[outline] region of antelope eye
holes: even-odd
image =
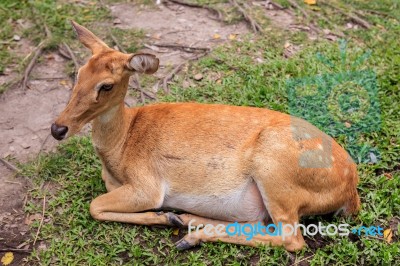
[[[110,91],[113,87],[113,84],[103,84],[100,88],[100,90],[106,91]]]

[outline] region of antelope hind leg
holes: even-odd
[[[278,246],[284,246],[287,250],[292,251],[303,249],[305,243],[299,228],[296,233],[289,231],[289,228],[283,227],[285,231],[285,237],[278,235],[266,234],[265,229],[262,233],[258,232],[251,233],[249,230],[246,230],[247,234],[241,233],[241,235],[235,233],[235,235],[228,235],[226,232],[226,227],[222,228],[223,229],[216,227],[222,224],[226,226],[230,223],[217,221],[213,222],[211,220],[205,223],[213,225],[213,229],[207,228],[198,229],[189,232],[189,233],[175,244],[177,248],[182,250],[190,248],[204,242],[215,242],[220,241],[228,243],[251,246],[265,245]],[[237,225],[242,228],[250,224],[254,227],[256,222],[252,222],[250,223],[238,223]],[[292,221],[291,223],[282,223],[285,224],[289,224],[293,226],[296,221]],[[199,221],[204,221],[209,219],[201,220]],[[233,233],[231,230],[229,232]]]

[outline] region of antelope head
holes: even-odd
[[[76,79],[76,83],[72,91],[72,94],[68,104],[64,110],[52,125],[51,130],[52,135],[55,139],[60,140],[70,137],[79,132],[85,124],[102,114],[122,103],[127,92],[129,77],[136,72],[139,73],[152,74],[157,71],[159,65],[159,61],[154,55],[148,54],[125,54],[110,48],[101,40],[90,31],[84,27],[72,21],[72,25],[76,32],[80,42],[92,51],[92,56],[87,63],[79,69]]]

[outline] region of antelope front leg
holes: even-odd
[[[115,178],[112,177],[104,166],[102,168],[102,178],[105,183],[106,188],[108,192],[109,192],[117,188],[122,186],[122,184],[118,182]]]
[[[129,223],[144,225],[166,225],[182,227],[183,223],[179,217],[172,213],[161,213],[151,212],[137,213],[139,212],[157,208],[161,198],[163,196],[161,192],[152,191],[152,194],[147,191],[146,195],[137,191],[130,185],[124,185],[98,197],[93,200],[90,205],[90,213],[94,219],[102,221],[111,221]]]

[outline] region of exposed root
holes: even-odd
[[[145,97],[146,97],[152,100],[157,100],[157,98],[156,97],[145,90],[143,89],[142,88],[139,81],[139,76],[136,74],[134,79],[131,78],[129,84],[130,88],[137,90],[140,92],[140,99],[142,103],[145,103]],[[135,85],[132,84],[134,81]]]
[[[243,16],[245,19],[250,25],[253,31],[256,33],[262,32],[262,27],[248,14],[244,8],[242,8],[240,4],[235,0],[229,0],[230,3],[235,6],[238,10]]]
[[[188,60],[178,65],[170,72],[166,75],[162,81],[164,93],[169,94],[170,90],[168,86],[168,82],[178,73],[180,72],[184,65],[190,61],[196,60],[207,55],[209,52],[208,50],[207,52],[200,54],[195,55],[189,58],[188,59]]]
[[[300,11],[303,15],[305,18],[309,18],[309,16],[307,12],[294,0],[288,0],[289,4],[294,8],[300,10]]]
[[[109,34],[110,36],[113,41],[120,51],[124,53],[128,53],[127,52],[123,47],[118,41],[116,37],[112,34],[112,33],[110,29]]]
[[[208,6],[204,5],[197,4],[193,3],[188,3],[183,1],[177,0],[166,0],[169,2],[176,4],[193,8],[200,8],[205,9],[215,14],[216,14],[218,20],[221,21],[223,20],[223,17],[220,11],[212,8]]]
[[[205,52],[209,52],[210,50],[210,48],[204,47],[194,47],[182,45],[172,44],[154,43],[150,45],[153,46],[167,48],[176,49],[181,50],[187,52],[201,51]]]
[[[43,141],[39,150],[39,153],[37,154],[41,154],[43,152],[45,144],[46,144],[51,135],[52,134],[48,134],[44,140]]]
[[[279,4],[272,1],[267,0],[264,5],[267,7],[269,5],[273,6],[273,7],[278,10],[282,10],[285,8]]]
[[[140,98],[143,105],[145,102],[145,100],[144,93],[142,89],[139,81],[139,77],[138,73],[135,73],[135,76],[138,87],[138,89],[140,92]]]
[[[337,29],[335,25],[327,18],[320,14],[316,12],[312,12],[312,14],[310,14],[304,9],[294,0],[288,0],[288,1],[292,8],[300,10],[300,11],[306,19],[310,19],[309,27],[311,31],[313,31],[318,34],[322,32],[322,30],[313,24],[313,20],[312,16],[315,16],[324,21],[328,24],[333,28],[334,28],[335,32],[330,32],[331,35],[334,35],[343,38],[344,34],[338,30]]]
[[[175,67],[172,71],[165,76],[163,80],[163,88],[165,93],[168,94],[169,94],[170,91],[168,85],[167,86],[168,81],[170,81],[182,68],[186,63],[187,62],[183,62]]]
[[[323,1],[325,2],[322,3],[336,10],[343,15],[346,16],[355,23],[361,26],[366,29],[370,29],[372,26],[370,23],[365,20],[361,18],[355,14],[347,12],[341,8],[334,5],[328,2]]]
[[[76,74],[79,68],[79,64],[77,59],[70,47],[64,42],[63,41],[63,45],[67,51],[70,57],[74,64],[75,72]]]
[[[33,242],[33,246],[34,246],[36,242],[42,226],[43,224],[45,210],[46,204],[46,197],[44,194],[43,200],[42,211],[42,215],[40,223],[38,228]]]
[[[10,248],[6,248],[4,249],[0,249],[0,252],[10,252],[25,253],[30,253],[33,251],[30,249],[24,249]]]
[[[28,88],[27,84],[29,77],[30,74],[37,60],[42,53],[45,45],[46,41],[42,41],[35,49],[34,54],[29,63],[27,67],[24,72],[23,78],[21,82],[22,84],[22,89],[25,90]]]
[[[6,160],[2,158],[0,158],[0,160],[4,165],[6,167],[10,170],[17,173],[18,171],[19,173],[19,169],[11,163]]]
[[[42,53],[44,49],[50,40],[52,35],[51,34],[51,33],[47,26],[46,25],[44,26],[46,34],[46,39],[41,42],[40,43],[35,49],[34,52],[34,54],[24,72],[23,79],[22,77],[21,83],[22,85],[22,89],[25,90],[29,87],[27,85],[29,77],[29,76],[37,60]]]

